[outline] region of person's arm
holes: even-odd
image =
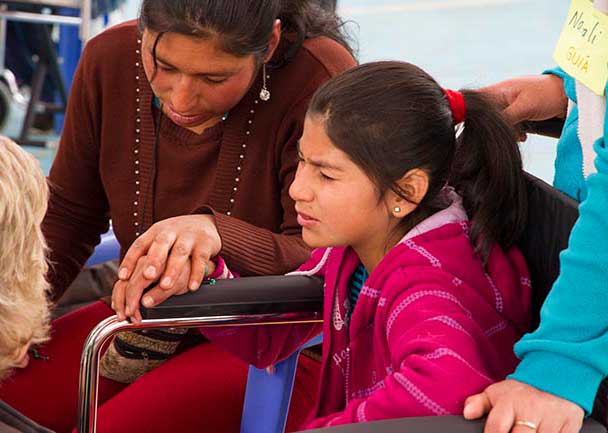
[[[508,433],[516,420],[528,420],[539,425],[538,433],[557,431],[572,433],[579,431],[585,413],[591,412],[598,387],[602,379],[608,375],[608,358],[603,355],[608,348],[608,324],[606,313],[608,309],[607,282],[605,269],[608,253],[603,247],[608,241],[608,151],[607,147],[608,125],[605,113],[604,121],[604,137],[595,143],[597,173],[587,178],[588,196],[579,208],[579,217],[572,231],[568,248],[560,254],[561,272],[541,310],[540,327],[534,332],[525,336],[515,347],[516,353],[522,360],[511,379],[491,386],[482,393],[468,398],[464,417],[475,418],[489,412],[485,433]],[[574,90],[574,81],[563,74],[565,90],[569,97]],[[515,426],[512,433],[523,433],[527,427]]]
[[[516,346],[516,353],[523,360],[512,377],[576,403],[590,413],[600,381],[608,375],[608,357],[602,355],[608,352],[608,280],[606,272],[608,235],[608,152],[606,139],[608,135],[608,122],[604,122],[604,137],[595,143],[597,173],[588,177],[588,195],[585,201],[581,204],[579,218],[572,231],[568,247],[560,256],[561,272],[541,311],[541,322],[537,331],[524,337]]]
[[[511,124],[517,125],[524,121],[540,121],[550,119],[555,117],[562,118],[566,117],[568,102],[568,98],[573,96],[565,92],[570,89],[570,83],[565,87],[564,76],[560,68],[545,71],[543,75],[526,76],[518,77],[500,82],[478,90],[493,99],[497,106],[501,108],[504,116]],[[573,91],[575,85],[571,85]]]
[[[385,331],[394,371],[385,377],[382,384],[367,397],[351,400],[342,411],[313,420],[306,428],[315,428],[402,417],[445,415],[459,413],[462,409],[465,398],[472,392],[482,389],[493,382],[488,371],[492,368],[493,350],[483,330],[458,299],[457,295],[446,292],[445,287],[450,287],[450,280],[446,277],[444,285],[439,281],[427,284],[417,284],[391,301],[387,309]],[[396,274],[392,282],[388,280],[384,287],[403,287],[403,278]]]
[[[100,235],[108,230],[108,204],[99,173],[99,122],[95,122],[100,103],[94,92],[95,83],[99,83],[94,74],[90,51],[86,47],[75,74],[69,97],[64,126],[58,151],[53,163],[48,180],[51,192],[48,211],[42,226],[50,251],[50,269],[48,277],[53,289],[53,300],[58,299],[72,282],[100,240]]]
[[[321,332],[322,324],[288,324],[286,325],[264,325],[247,327],[239,326],[230,326],[214,328],[201,328],[200,331],[211,341],[223,349],[234,354],[257,368],[263,368],[281,361],[288,357],[305,343]],[[317,249],[312,252],[309,260],[299,267],[298,272],[314,270],[322,262],[327,251],[326,249]],[[225,261],[220,257],[215,260],[216,267],[212,278],[229,278],[234,277],[233,272],[228,267]],[[321,266],[320,270],[316,270],[315,275],[320,277],[324,275],[325,267]]]

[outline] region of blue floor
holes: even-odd
[[[401,59],[417,64],[432,74],[447,88],[478,87],[519,75],[535,74],[553,65],[551,55],[569,4],[567,0],[338,0],[339,13],[350,22],[350,29],[359,42],[359,57],[361,62],[383,59]],[[532,173],[548,181],[552,181],[555,150],[555,140],[533,137],[521,145],[526,167]],[[32,152],[39,158],[44,169],[49,168],[54,151],[36,149]],[[139,0],[130,0],[124,8],[125,18],[136,17]]]

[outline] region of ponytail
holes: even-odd
[[[497,243],[507,250],[517,242],[523,232],[527,214],[527,196],[521,157],[514,131],[497,109],[489,100],[477,91],[463,90],[466,109],[466,117],[463,131],[457,142],[449,183],[462,196],[465,209],[472,223],[471,232],[471,239],[481,257],[486,260],[493,244]]]

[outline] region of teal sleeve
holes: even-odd
[[[577,102],[576,97],[575,80],[569,75],[560,67],[557,67],[543,71],[543,74],[549,74],[557,76],[561,78],[564,82],[564,86],[565,92],[568,98],[576,103]]]
[[[598,387],[602,379],[608,375],[608,148],[608,118],[604,125],[604,137],[595,142],[597,172],[587,179],[588,195],[580,207],[579,218],[572,231],[568,247],[560,256],[561,272],[541,311],[541,323],[536,331],[525,336],[515,347],[515,353],[523,360],[511,377],[576,403],[590,413]]]

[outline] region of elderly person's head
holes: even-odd
[[[40,227],[47,208],[48,190],[45,179],[36,160],[8,139],[0,136],[0,378],[7,375],[12,368],[26,366],[28,360],[27,351],[30,345],[42,342],[47,339],[49,318],[47,295],[48,285],[45,276],[47,269],[45,242]]]

